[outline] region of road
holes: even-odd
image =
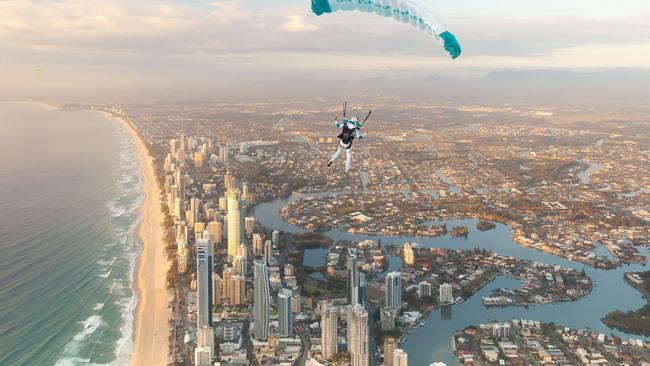
[[[296,366],[304,366],[306,363],[307,358],[309,351],[309,339],[303,330],[296,334],[298,334],[301,340],[302,348],[301,354],[300,355],[296,360],[293,365]]]

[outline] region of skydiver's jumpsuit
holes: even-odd
[[[334,162],[341,154],[344,149],[346,150],[346,159],[345,172],[348,173],[351,167],[352,157],[352,143],[355,138],[362,139],[363,135],[360,131],[358,127],[351,123],[346,124],[344,122],[342,132],[338,135],[339,141],[339,145],[337,150],[331,158],[329,162]],[[334,121],[337,128],[340,128],[342,124],[338,121]]]

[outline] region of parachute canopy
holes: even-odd
[[[455,59],[461,54],[461,48],[454,35],[447,31],[440,20],[426,7],[419,4],[415,1],[407,0],[311,0],[313,13],[319,16],[323,14],[330,13],[340,10],[343,11],[352,11],[357,10],[362,12],[373,13],[385,17],[391,17],[398,21],[411,24],[412,26],[425,32],[435,39],[441,41],[446,51]]]

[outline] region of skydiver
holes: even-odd
[[[327,164],[328,167],[331,167],[334,161],[340,156],[345,148],[346,153],[345,175],[347,175],[351,167],[352,157],[352,144],[355,139],[363,140],[364,136],[360,130],[371,115],[372,111],[370,111],[364,121],[359,123],[359,117],[346,118],[346,111],[347,103],[344,103],[343,117],[340,121],[337,113],[335,120],[335,124],[336,128],[342,128],[342,132],[337,136],[339,140],[338,148]]]

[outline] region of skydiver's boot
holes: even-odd
[[[334,161],[339,157],[343,150],[341,146],[339,146],[336,151],[327,164],[327,167],[331,167]]]

